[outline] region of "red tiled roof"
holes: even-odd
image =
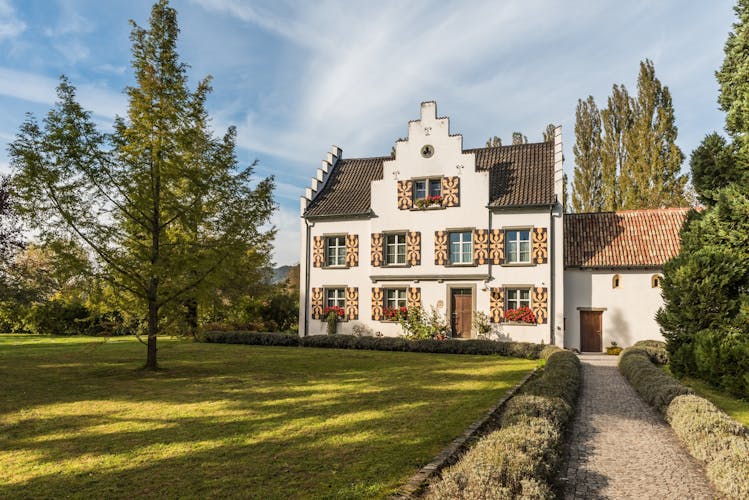
[[[680,245],[680,231],[689,208],[671,208],[666,209],[634,210],[615,212],[564,214],[564,255],[565,267],[582,268],[660,267],[666,262],[678,254]]]

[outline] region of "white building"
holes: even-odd
[[[463,150],[461,135],[449,133],[449,118],[437,117],[434,101],[421,104],[421,118],[408,123],[408,137],[395,142],[395,156],[345,159],[340,148],[334,146],[301,199],[301,285],[300,336],[326,333],[325,308],[334,305],[345,309],[345,320],[338,325],[339,334],[365,330],[388,336],[403,334],[400,324],[389,319],[392,311],[407,306],[433,307],[448,319],[453,337],[463,338],[478,336],[472,321],[478,310],[487,313],[493,324],[493,334],[503,339],[549,343],[580,349],[580,338],[585,339],[587,349],[599,350],[613,340],[624,346],[642,338],[660,337],[651,312],[660,306],[660,296],[650,279],[674,252],[674,247],[654,250],[655,259],[626,261],[630,253],[624,252],[619,260],[595,260],[609,249],[604,239],[592,245],[585,230],[589,220],[604,224],[615,223],[619,214],[562,215],[562,156],[561,127],[556,128],[553,142],[514,145]],[[509,317],[520,308],[532,322],[510,321]],[[602,283],[617,273],[619,287],[604,290]],[[576,229],[573,238],[564,238],[568,226]],[[641,297],[647,301],[647,314],[638,306]],[[683,219],[684,211],[666,211]],[[636,214],[625,217],[625,221],[638,219]],[[678,247],[678,226],[673,235]],[[614,227],[608,234],[621,235]],[[566,251],[574,260],[564,259]]]

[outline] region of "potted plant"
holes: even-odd
[[[516,309],[509,309],[505,310],[503,315],[505,320],[511,322],[534,324],[536,323],[536,319],[535,315],[529,307],[524,306]]]
[[[606,353],[609,355],[617,355],[621,354],[622,348],[618,346],[616,342],[612,341],[610,346],[606,348]]]
[[[343,308],[338,306],[329,306],[324,309],[323,313],[326,319],[327,325],[327,334],[332,335],[337,333],[337,324],[339,320],[343,319],[345,312]]]
[[[433,195],[435,196],[429,196],[426,201],[429,206],[437,205],[441,205],[442,203],[442,196],[438,195]]]

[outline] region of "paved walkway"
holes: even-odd
[[[581,356],[583,381],[569,449],[565,498],[594,498],[681,499],[714,498],[715,494],[709,484],[699,463],[691,457],[660,414],[645,403],[623,377],[617,367],[618,357],[586,354]]]

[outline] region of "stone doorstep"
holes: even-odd
[[[455,439],[427,464],[423,467],[404,484],[396,494],[389,496],[391,500],[417,498],[425,489],[429,480],[438,474],[445,467],[452,464],[467,449],[467,444],[481,432],[493,418],[499,414],[507,403],[517,392],[540,369],[536,367],[511,389],[481,417],[466,428],[462,435]]]

